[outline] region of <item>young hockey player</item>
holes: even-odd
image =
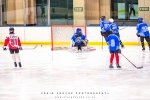
[[[106,20],[105,16],[102,16],[101,19],[100,28],[101,26],[101,35],[104,36],[105,40],[106,40],[106,39],[111,33],[110,22],[106,21]]]
[[[113,34],[110,34],[106,40],[106,41],[108,45],[109,50],[111,55],[110,58],[110,63],[109,68],[115,68],[113,67],[113,63],[114,55],[115,55],[116,60],[116,64],[117,68],[121,68],[121,66],[119,64],[119,54],[117,53],[121,53],[120,46],[120,40],[118,36],[112,33]]]
[[[118,25],[115,23],[114,22],[114,21],[111,17],[109,20],[111,24],[110,26],[111,28],[112,33],[116,35],[120,38],[119,29]],[[121,40],[120,39],[120,43],[121,47],[125,47],[124,46]]]
[[[143,52],[145,50],[144,39],[147,41],[149,48],[150,51],[150,34],[148,29],[148,25],[147,24],[143,22],[143,18],[138,18],[138,22],[137,26],[136,30],[137,28],[137,33],[136,33],[139,38],[140,36],[140,38],[141,43],[142,47]]]
[[[84,46],[86,46],[88,42],[88,39],[87,41],[86,37],[82,32],[81,28],[77,28],[76,30],[76,34],[75,32],[71,39],[71,45],[72,47],[76,47],[77,45],[78,49],[79,52],[79,50],[82,51],[81,47]]]
[[[10,28],[9,29],[9,36],[7,36],[4,42],[3,50],[6,50],[6,46],[8,45],[10,53],[14,63],[15,67],[17,67],[16,58],[18,61],[19,67],[22,67],[19,53],[19,50],[22,50],[20,39],[19,37],[15,35],[14,30],[14,28],[12,27]]]

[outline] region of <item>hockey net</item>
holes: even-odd
[[[70,45],[71,41],[71,38],[76,31],[77,28],[81,28],[82,29],[82,33],[86,36],[87,35],[86,32],[86,27],[84,26],[51,26],[51,48],[52,52],[54,50],[67,50]]]

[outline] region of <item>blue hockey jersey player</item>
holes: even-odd
[[[104,36],[105,40],[106,40],[106,39],[111,33],[110,22],[106,21],[106,17],[104,16],[102,16],[101,19],[100,27],[101,29],[101,35]]]
[[[72,41],[71,46],[73,47],[77,46],[79,51],[80,49],[82,52],[81,48],[82,46],[86,46],[88,42],[88,39],[87,41],[86,37],[82,32],[81,28],[77,28],[76,30],[76,34],[75,32],[71,39]]]
[[[140,36],[140,38],[141,43],[142,47],[143,52],[145,50],[144,39],[147,41],[149,48],[150,51],[150,34],[148,29],[148,25],[147,24],[143,22],[143,18],[138,18],[138,22],[137,26],[136,30],[137,28],[137,33],[136,33],[139,38]]]
[[[121,68],[121,66],[119,64],[119,57],[118,53],[121,53],[120,46],[120,40],[118,36],[112,33],[113,34],[111,34],[107,37],[106,41],[108,45],[109,50],[111,55],[110,58],[110,63],[109,68],[113,68],[113,61],[115,55],[116,60],[116,64],[117,68]]]
[[[111,22],[110,26],[112,33],[115,34],[120,38],[119,29],[118,25],[115,23],[114,22],[114,21],[111,17],[109,20],[110,24]],[[121,47],[125,47],[124,46],[121,40],[120,39],[120,43]]]

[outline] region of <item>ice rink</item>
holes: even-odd
[[[141,52],[141,46],[126,46],[122,49],[122,53],[137,66],[143,66],[143,69],[137,69],[131,64],[120,54],[120,64],[123,68],[120,70],[118,70],[115,65],[115,58],[114,61],[114,69],[112,70],[109,69],[109,61],[110,55],[106,46],[102,50],[100,45],[97,49],[98,50],[87,53],[71,53],[67,51],[51,51],[49,46],[39,46],[34,50],[24,50],[20,51],[20,55],[22,63],[23,68],[15,68],[12,60],[8,50],[6,51],[0,50],[0,100],[150,100],[150,53],[147,46],[145,52]]]

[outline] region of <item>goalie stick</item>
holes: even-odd
[[[138,69],[142,69],[144,67],[142,66],[138,67],[135,65],[126,57],[121,53],[121,55],[129,61],[134,67]]]

